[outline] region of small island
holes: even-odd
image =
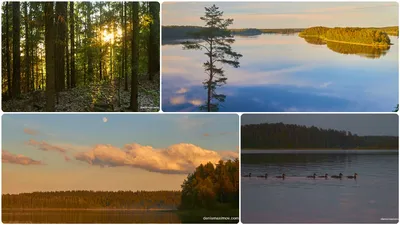
[[[299,36],[304,38],[309,37],[314,37],[319,38],[327,42],[336,42],[340,43],[361,45],[368,46],[388,48],[391,44],[390,39],[387,33],[380,29],[370,28],[365,28],[351,27],[341,28],[339,27],[331,28],[319,26],[309,28],[299,33]]]

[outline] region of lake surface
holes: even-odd
[[[398,37],[390,36],[393,44],[389,50],[376,49],[364,46],[337,44],[326,44],[313,40],[301,38],[297,35],[263,34],[250,37],[236,36],[236,42],[232,45],[233,49],[243,55],[240,61],[240,68],[236,69],[224,65],[225,74],[228,79],[226,85],[217,89],[217,93],[226,95],[226,101],[220,106],[220,111],[233,112],[249,112],[316,111],[342,111],[347,112],[380,111],[385,112],[392,111],[398,103]],[[193,50],[183,50],[182,45],[176,44],[162,45],[162,101],[163,111],[199,111],[199,106],[203,105],[208,94],[201,83],[207,78],[202,66],[206,59],[204,52]]]
[[[398,151],[394,150],[381,152],[372,150],[367,150],[353,154],[338,150],[336,153],[328,153],[322,150],[317,152],[314,149],[314,153],[296,151],[296,152],[275,153],[267,150],[265,154],[255,153],[241,154],[242,169],[241,174],[253,173],[251,178],[241,177],[241,188],[242,192],[241,199],[241,219],[243,223],[360,223],[397,223],[399,220],[381,220],[381,218],[398,218],[398,187]],[[329,176],[338,174],[351,175],[358,173],[357,180],[343,178],[342,180],[329,178],[310,179],[305,177],[314,174],[320,175],[329,174]],[[274,178],[274,176],[286,173],[287,178],[285,180]],[[270,174],[267,179],[254,177],[266,173]]]
[[[19,210],[3,210],[2,215],[2,222],[5,223],[181,223],[181,221],[177,214],[173,212],[142,211],[114,210],[95,210],[91,211],[77,210],[70,211],[64,210],[45,210],[41,211],[37,210],[27,210],[23,211]]]

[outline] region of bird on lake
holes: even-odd
[[[323,178],[327,179],[328,178],[328,174],[326,172],[324,176],[318,176],[318,178]]]
[[[280,176],[276,176],[276,178],[286,179],[285,178],[285,174],[284,173]]]
[[[251,173],[247,174],[249,175],[245,175],[242,177],[251,177]]]
[[[334,175],[330,177],[332,178],[341,179],[343,175],[341,172],[339,175]]]
[[[256,177],[263,178],[267,178],[268,176],[268,174],[266,172],[265,175],[260,175]]]
[[[356,173],[354,173],[354,176],[345,176],[349,179],[356,179],[358,174]]]
[[[315,173],[311,176],[307,176],[307,178],[311,178],[315,179],[316,177],[316,173]]]

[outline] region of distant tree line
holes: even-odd
[[[15,194],[2,194],[2,209],[11,208],[29,209],[42,208],[60,208],[64,209],[73,208],[92,209],[96,208],[113,209],[176,209],[180,203],[181,199],[181,191],[139,191],[135,192],[129,191],[119,191],[115,192],[111,191],[54,191],[50,192],[39,192]]]
[[[229,160],[225,162],[221,160],[217,165],[210,163],[197,167],[194,173],[188,175],[182,186],[182,190],[181,203],[179,208],[183,210],[190,209],[228,209],[232,208],[237,209],[239,206],[239,160],[237,159],[233,161]]]
[[[398,149],[398,136],[359,136],[348,131],[342,131],[331,129],[324,129],[313,126],[309,127],[305,126],[291,124],[277,123],[264,123],[262,124],[257,124],[245,125],[241,127],[241,141],[242,149],[250,148],[255,149],[305,149],[330,148],[335,149],[339,148],[344,149]]]
[[[188,39],[192,38],[192,34],[201,31],[205,27],[197,26],[162,26],[162,38],[166,41],[171,40],[184,39]],[[304,30],[300,28],[270,29],[245,28],[236,29],[229,29],[233,35],[247,36],[251,36],[258,35],[265,33],[272,34],[276,33],[277,34],[292,34],[300,32]]]
[[[381,30],[374,28],[359,28],[355,27],[355,28],[351,27],[341,28],[337,27],[333,28],[322,27],[320,26],[318,27],[313,27],[306,29],[299,34],[301,37],[312,36],[316,36],[326,40],[362,44],[376,46],[388,46],[391,44],[388,34]]]
[[[238,209],[239,205],[239,159],[234,160],[222,161],[215,165],[210,162],[204,165],[198,166],[194,172],[188,176],[181,186],[182,191],[111,191],[89,191],[85,190],[38,192],[14,194],[2,194],[2,208],[5,209],[167,209],[165,210],[176,209],[188,210],[193,209],[217,209],[221,210],[230,209]]]

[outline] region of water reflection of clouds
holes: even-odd
[[[343,111],[388,111],[393,108],[398,100],[398,67],[397,40],[392,41],[395,43],[386,55],[378,59],[371,60],[355,55],[342,55],[332,51],[325,46],[320,46],[308,44],[301,38],[297,36],[271,35],[261,35],[254,37],[238,37],[232,48],[244,55],[240,62],[241,67],[237,69],[224,66],[225,73],[228,79],[227,85],[217,89],[217,92],[228,96],[220,111]],[[200,103],[205,101],[206,93],[201,83],[206,79],[202,65],[205,60],[203,52],[199,51],[183,51],[181,45],[163,45],[163,108],[167,111],[197,110]]]

